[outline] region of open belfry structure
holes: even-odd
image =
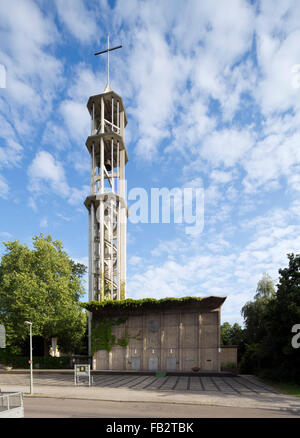
[[[220,335],[221,307],[226,297],[201,297],[168,298],[157,300],[150,298],[138,300],[126,299],[126,225],[128,214],[126,195],[125,167],[128,159],[124,133],[127,122],[125,107],[122,98],[111,89],[109,82],[109,53],[122,46],[109,48],[109,38],[107,50],[94,54],[107,53],[107,83],[103,93],[92,96],[88,99],[87,107],[91,118],[91,132],[85,143],[90,156],[90,192],[84,203],[88,211],[89,219],[89,302],[84,304],[88,312],[89,354],[92,358],[92,369],[97,370],[190,372],[196,367],[203,371],[220,371],[221,358]]]
[[[125,298],[126,276],[126,232],[127,208],[125,197],[126,184],[125,177],[125,166],[128,160],[127,152],[124,140],[124,130],[127,123],[127,118],[122,98],[107,86],[104,93],[90,97],[87,106],[91,116],[91,134],[85,142],[90,155],[91,174],[90,187],[90,194],[85,201],[85,205],[89,213],[89,262],[90,266],[89,285],[89,300],[101,300],[108,299],[119,300]]]

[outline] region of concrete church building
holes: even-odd
[[[120,305],[90,303],[86,308],[92,312],[93,323],[92,328],[92,362],[94,370],[171,371],[187,371],[192,372],[192,367],[199,367],[201,371],[220,371],[221,360],[220,341],[220,310],[225,298],[209,296],[204,298],[186,297],[181,299],[143,300],[126,300],[124,305],[121,300]]]
[[[111,89],[109,83],[109,52],[122,46],[110,48],[108,39],[108,49],[99,53],[107,53],[107,84],[103,93],[90,97],[87,105],[91,120],[91,133],[86,142],[91,164],[91,177],[90,192],[85,201],[89,216],[89,302],[85,306],[89,313],[89,354],[92,358],[92,369],[97,370],[168,371],[191,371],[193,367],[199,367],[201,371],[220,371],[221,360],[220,337],[220,310],[225,298],[211,296],[202,298],[194,297],[134,300],[126,299],[126,224],[128,213],[125,196],[125,166],[128,160],[124,136],[127,119],[125,108],[122,98]]]

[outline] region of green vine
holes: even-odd
[[[190,297],[174,298],[171,297],[158,300],[152,298],[138,299],[140,300],[134,299],[112,300],[93,301],[86,303],[80,303],[80,305],[88,311],[100,314],[108,314],[108,312],[112,312],[118,311],[123,312],[139,310],[149,309],[153,310],[160,309],[171,306],[180,306],[184,304],[190,305],[199,304],[204,300],[200,297]]]
[[[118,342],[117,342],[119,346],[126,347],[128,346],[129,342],[128,328],[126,326],[125,328],[125,337],[122,339],[118,339]]]
[[[110,318],[102,318],[100,319],[92,319],[92,332],[91,330],[92,338],[92,355],[99,350],[103,350],[111,351],[112,347],[117,344],[124,347],[127,347],[129,342],[129,338],[127,326],[125,329],[125,337],[121,338],[116,341],[116,337],[112,333],[112,327],[120,325],[126,322],[127,318],[121,318],[114,320]]]
[[[110,318],[92,318],[92,355],[94,355],[96,351],[101,350],[105,350],[110,351],[114,345],[118,345],[122,347],[127,348],[129,344],[130,339],[141,340],[142,331],[140,329],[136,335],[129,335],[128,326],[125,327],[125,333],[124,337],[117,340],[115,336],[112,333],[112,327],[120,325],[126,322],[128,318],[126,317],[122,317],[114,320]]]

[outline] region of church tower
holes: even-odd
[[[90,192],[84,203],[88,211],[89,219],[89,301],[117,300],[125,299],[126,277],[126,225],[128,213],[126,202],[126,191],[125,166],[128,160],[128,156],[124,139],[124,132],[127,122],[126,112],[122,98],[111,89],[109,83],[109,52],[121,46],[109,49],[109,38],[107,50],[95,54],[107,52],[107,82],[104,92],[90,97],[87,106],[91,119],[91,132],[85,144],[90,155]]]

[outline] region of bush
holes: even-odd
[[[37,356],[33,358],[33,367],[37,367],[37,365],[39,369],[68,369],[72,368],[71,356],[54,357],[50,356],[41,357]],[[29,369],[30,367],[29,361],[29,357],[20,356],[14,355],[6,351],[0,351],[0,363],[11,366],[16,369]]]
[[[221,367],[222,369],[235,370],[237,369],[237,367],[236,363],[232,362],[227,362],[229,363],[222,364]]]
[[[246,346],[245,352],[239,364],[240,372],[243,374],[250,374],[254,373],[255,374],[260,367],[260,348],[259,344],[250,344]]]

